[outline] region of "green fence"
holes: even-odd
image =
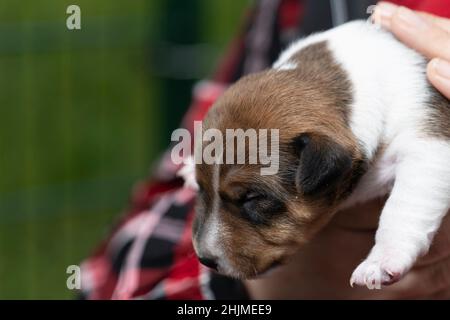
[[[96,0],[59,1],[53,0],[3,0],[0,4],[0,285],[0,298],[72,298],[74,294],[66,288],[66,266],[80,262],[106,233],[109,226],[125,206],[133,182],[146,176],[151,163],[169,141],[169,134],[176,125],[189,101],[190,89],[195,80],[207,75],[212,69],[213,64],[238,26],[246,1],[233,0],[134,0],[130,1]],[[66,28],[66,7],[75,3],[81,7],[82,30],[70,31]],[[177,58],[186,52],[194,52],[195,68],[174,68]]]

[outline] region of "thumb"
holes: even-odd
[[[391,21],[391,31],[403,42],[407,45],[420,52],[429,58],[439,57],[450,61],[450,34],[443,29],[431,23],[421,16],[408,8],[400,7],[393,15]]]

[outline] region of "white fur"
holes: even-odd
[[[221,225],[219,217],[219,201],[220,201],[218,193],[220,178],[220,164],[214,164],[212,181],[214,193],[212,201],[212,206],[211,211],[208,218],[208,227],[205,231],[203,242],[205,246],[203,251],[207,256],[214,257],[217,249],[220,245],[218,242],[219,236],[219,232],[221,229]]]
[[[283,53],[273,67],[281,71],[292,68],[291,57],[301,49],[309,45],[326,40],[330,49],[336,60],[348,74],[352,84],[354,102],[351,108],[350,126],[352,131],[359,141],[368,159],[373,161],[376,152],[382,143],[386,148],[372,165],[348,200],[343,204],[342,208],[386,194],[391,193],[382,212],[376,236],[376,243],[368,257],[354,272],[351,279],[351,284],[366,285],[370,288],[380,288],[382,283],[396,280],[409,270],[419,256],[427,252],[433,237],[450,206],[450,168],[448,164],[450,157],[450,141],[429,137],[423,133],[424,121],[430,116],[426,103],[430,95],[425,75],[424,60],[419,54],[401,44],[389,34],[366,22],[358,21],[345,24],[329,31],[311,36],[294,44]]]
[[[189,155],[186,159],[183,166],[177,171],[176,175],[184,179],[185,182],[183,187],[190,188],[196,191],[199,189],[196,178],[195,173],[195,162],[193,157]]]
[[[292,70],[297,68],[298,66],[297,64],[293,62],[288,61],[280,64],[276,67],[273,67],[276,69],[280,71],[281,70]]]
[[[220,260],[219,271],[231,274],[233,270],[230,265],[228,260],[223,253],[224,249],[222,243],[219,242],[220,234],[224,229],[220,218],[219,207],[220,197],[218,193],[220,180],[220,164],[216,163],[213,168],[212,186],[214,194],[213,195],[211,211],[208,216],[208,221],[206,222],[208,226],[197,246],[201,246],[200,251],[204,257]]]

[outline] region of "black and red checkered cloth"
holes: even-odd
[[[189,189],[183,187],[183,180],[175,175],[179,168],[170,161],[169,151],[162,158],[152,177],[148,180],[137,185],[134,189],[129,210],[92,256],[82,263],[82,297],[88,299],[246,299],[247,295],[244,286],[238,281],[218,275],[199,263],[194,252],[191,240],[191,227],[195,194]],[[270,66],[277,57],[281,49],[295,39],[310,32],[305,21],[310,20],[315,29],[331,27],[330,17],[325,12],[313,16],[303,17],[305,12],[311,13],[305,7],[311,3],[328,2],[324,0],[260,0],[248,13],[240,34],[233,42],[217,72],[210,80],[199,83],[194,89],[193,101],[183,121],[183,127],[193,130],[193,121],[202,119],[208,109],[227,86],[243,75],[261,70]],[[450,17],[450,0],[397,0],[393,2],[415,9]]]

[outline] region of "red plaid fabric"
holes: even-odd
[[[152,178],[137,185],[134,189],[129,210],[96,252],[82,264],[82,296],[87,299],[243,299],[248,297],[241,283],[212,272],[198,262],[191,241],[191,226],[193,218],[194,193],[183,187],[183,181],[175,175],[179,168],[170,161],[170,151],[163,156]],[[183,121],[183,126],[193,131],[193,121],[202,119],[209,108],[226,87],[244,74],[261,70],[269,66],[282,48],[301,34],[301,24],[306,0],[261,0],[249,12],[241,33],[232,43],[227,55],[212,80],[199,83],[194,90],[193,101]],[[450,16],[449,1],[439,0],[398,0],[394,2],[414,8]]]

